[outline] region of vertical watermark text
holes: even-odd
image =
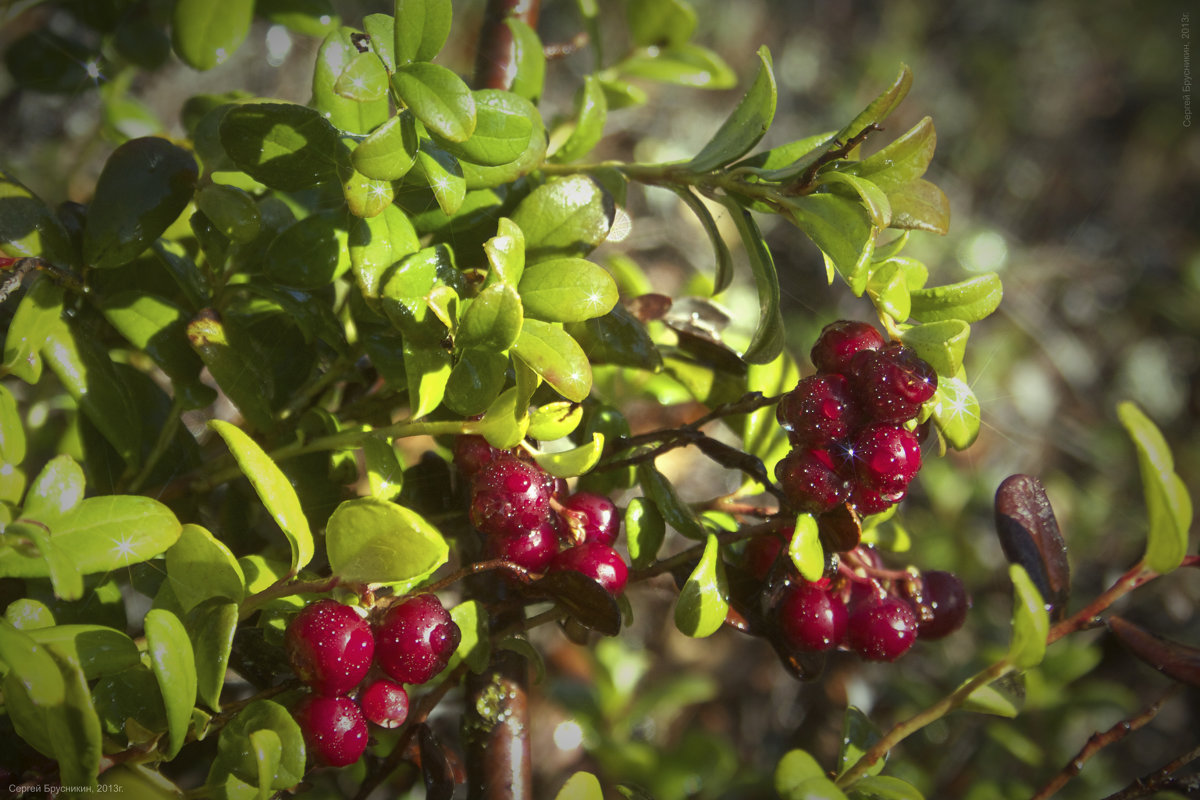
[[[1191,24],[1189,12],[1183,12],[1180,18],[1180,37],[1182,41],[1182,76],[1181,87],[1182,109],[1182,127],[1189,128],[1192,124],[1192,79],[1190,65]]]

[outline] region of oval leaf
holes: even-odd
[[[976,440],[981,427],[981,409],[977,398],[967,382],[959,377],[939,377],[937,390],[933,402],[933,419],[939,431],[949,445],[958,450],[966,449]]]
[[[396,0],[394,8],[394,53],[395,63],[400,66],[416,61],[430,61],[440,52],[449,34],[452,18],[452,0]]]
[[[174,50],[185,63],[197,70],[208,70],[222,63],[236,51],[248,34],[254,11],[254,0],[177,0],[171,20],[172,42]]]
[[[415,512],[403,506],[374,498],[358,498],[341,503],[329,518],[326,529],[326,543],[331,572],[344,583],[389,583],[413,580],[430,574],[447,561],[448,544],[436,528]]]
[[[665,538],[665,521],[656,504],[644,497],[636,497],[629,501],[624,516],[627,545],[632,564],[635,569],[645,568],[654,562]]]
[[[191,721],[197,690],[197,677],[192,644],[181,621],[171,612],[161,608],[152,608],[146,615],[144,625],[150,664],[162,693],[167,720],[169,743],[165,751],[168,759],[174,758],[184,744]]]
[[[585,255],[606,239],[610,230],[615,210],[610,199],[595,181],[585,176],[572,176],[551,181],[541,185],[522,200],[512,214],[512,220],[524,232],[527,263],[558,257]]]
[[[455,345],[468,348],[474,347],[497,351],[506,350],[516,342],[521,331],[523,319],[522,299],[515,288],[506,283],[495,283],[486,288],[467,305],[455,337]]]
[[[961,369],[970,332],[970,326],[962,320],[953,319],[916,326],[902,332],[901,339],[905,345],[909,346],[924,360],[930,364],[939,375],[954,376]]]
[[[214,537],[207,529],[195,524],[184,525],[179,540],[166,552],[165,561],[166,571],[176,597],[185,613],[211,597],[222,597],[239,604],[244,596],[244,575],[234,555],[224,543]]]
[[[599,461],[603,453],[604,436],[596,431],[591,442],[572,449],[550,453],[534,453],[534,459],[543,470],[558,478],[570,478],[582,475],[590,471]]]
[[[107,626],[89,624],[66,624],[29,631],[30,638],[42,646],[49,646],[66,655],[72,663],[78,663],[86,679],[91,680],[114,675],[140,663],[139,651],[131,638],[123,632]]]
[[[982,319],[995,311],[1002,299],[1002,286],[999,276],[992,271],[954,284],[911,291],[912,316],[920,322],[931,322],[954,319],[972,322]]]
[[[404,111],[390,119],[374,131],[356,147],[351,156],[355,169],[369,178],[381,180],[398,180],[408,173],[415,161],[418,148],[418,139],[415,116],[409,111]]]
[[[70,455],[62,454],[50,460],[30,484],[24,501],[21,517],[44,522],[60,517],[76,508],[84,500],[85,478],[82,468]]]
[[[442,66],[425,62],[413,62],[398,67],[391,79],[396,94],[429,131],[451,142],[464,142],[472,136],[476,127],[476,103],[470,89],[455,73]],[[396,25],[397,34],[406,26]]]
[[[263,258],[262,266],[265,274],[275,282],[303,289],[318,289],[327,285],[348,270],[351,265],[348,248],[348,220],[343,212],[330,210],[307,215],[284,230],[272,241]]]
[[[197,192],[195,200],[197,206],[221,233],[234,242],[245,243],[253,241],[258,235],[261,229],[261,215],[253,197],[246,192],[235,187],[218,184],[209,184]]]
[[[825,567],[825,555],[821,544],[817,519],[810,514],[798,514],[793,534],[788,549],[789,558],[806,581],[813,582],[817,581],[822,577]]]
[[[621,632],[621,613],[616,599],[599,583],[577,571],[571,570],[556,570],[547,573],[532,584],[530,590],[535,593],[555,600],[577,621],[585,627],[607,636],[616,636]]]
[[[759,70],[753,83],[738,105],[706,145],[687,165],[692,172],[709,172],[732,162],[749,152],[770,127],[776,109],[777,91],[770,54],[764,45],[757,52],[760,61]]]
[[[580,405],[565,401],[559,401],[540,406],[531,412],[528,436],[536,440],[553,441],[567,436],[575,431],[582,419],[584,409]]]
[[[555,258],[533,264],[526,268],[520,280],[519,288],[526,315],[530,317],[551,322],[579,322],[602,316],[612,310],[618,299],[617,285],[610,274],[600,266],[580,258]]]
[[[693,637],[703,638],[715,633],[723,624],[729,609],[727,583],[717,535],[709,533],[706,537],[705,547],[699,562],[682,587],[675,607],[674,616],[675,625],[684,634]]]
[[[374,298],[379,296],[382,279],[388,268],[420,248],[419,239],[408,216],[395,204],[386,207],[379,215],[366,219],[358,219],[353,224],[347,237],[350,262],[357,284],[365,297]]]
[[[217,597],[194,608],[187,616],[185,627],[193,644],[197,677],[197,692],[200,699],[214,711],[221,711],[220,696],[226,680],[226,675],[238,622],[239,611],[236,603],[223,600]]]
[[[297,191],[324,181],[336,180],[343,147],[337,131],[317,109],[288,103],[258,103],[236,106],[227,112],[220,122],[220,140],[226,152],[239,168],[256,180],[273,188],[289,191]]]
[[[582,402],[589,394],[592,382],[591,366],[586,355],[576,341],[558,325],[528,318],[522,325],[520,334],[512,348],[512,353],[563,396],[575,402]]]
[[[516,161],[526,150],[534,131],[535,109],[531,102],[513,93],[496,89],[486,89],[472,92],[476,116],[475,128],[469,138],[459,144],[450,139],[438,142],[445,150],[461,160],[484,166],[498,166]]]
[[[602,138],[607,116],[607,102],[603,85],[597,76],[589,75],[584,78],[584,83],[576,93],[574,119],[568,137],[550,156],[550,160],[557,163],[566,163],[586,156]]]
[[[604,795],[599,780],[591,772],[576,772],[568,778],[556,796],[554,800],[603,800]]]
[[[1177,681],[1194,686],[1200,686],[1200,649],[1160,637],[1120,617],[1114,615],[1105,620],[1108,628],[1126,648],[1142,661]]]
[[[1119,419],[1135,443],[1147,510],[1149,526],[1146,551],[1143,559],[1147,567],[1159,573],[1166,573],[1175,569],[1185,557],[1193,513],[1192,502],[1186,487],[1175,471],[1173,457],[1165,438],[1154,423],[1133,403],[1123,402],[1117,408]]]
[[[254,785],[260,785],[259,757],[251,741],[252,735],[257,731],[271,731],[281,745],[279,762],[266,788],[289,789],[304,777],[306,749],[303,733],[289,711],[283,706],[271,700],[260,699],[252,702],[243,709],[222,729],[218,744],[218,761],[235,775]]]

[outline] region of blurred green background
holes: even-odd
[[[1071,550],[1075,606],[1082,605],[1139,558],[1144,540],[1144,511],[1133,448],[1115,420],[1116,403],[1133,399],[1163,428],[1186,484],[1200,486],[1200,388],[1200,133],[1184,117],[1185,16],[1194,27],[1200,8],[1191,3],[1094,1],[912,3],[694,0],[700,22],[696,39],[724,56],[744,79],[740,88],[716,93],[649,85],[650,105],[611,113],[604,155],[657,160],[696,153],[741,95],[763,43],[772,51],[781,95],[778,114],[764,145],[771,146],[842,126],[907,63],[916,75],[913,89],[878,141],[891,140],[928,114],[940,138],[929,178],[946,190],[954,213],[949,236],[914,235],[908,248],[929,265],[933,283],[951,283],[974,271],[998,270],[1005,283],[1005,300],[994,316],[974,326],[966,368],[983,406],[984,433],[968,452],[929,459],[902,513],[914,545],[889,563],[954,570],[976,597],[967,628],[939,643],[923,644],[895,665],[865,665],[849,655],[834,657],[820,682],[801,684],[789,678],[766,645],[729,631],[696,643],[674,632],[665,587],[643,586],[630,594],[637,616],[630,634],[587,652],[551,632],[543,638],[550,670],[534,716],[540,796],[549,796],[571,768],[595,768],[607,782],[640,782],[657,797],[769,797],[770,769],[787,748],[806,747],[828,766],[836,759],[844,708],[851,703],[885,726],[941,696],[1006,646],[1011,602],[1007,576],[991,523],[994,488],[1009,474],[1022,471],[1043,479]],[[1061,641],[1024,683],[1025,711],[1015,721],[957,713],[908,740],[888,770],[915,783],[930,798],[1022,798],[1062,768],[1093,734],[1137,713],[1163,695],[1170,682],[1123,651],[1101,631]],[[208,73],[194,73],[173,60],[120,86],[94,75],[71,91],[49,95],[22,90],[0,69],[0,160],[47,201],[84,200],[117,136],[182,132],[178,110],[190,94],[234,88],[305,103],[317,39],[281,33],[260,22],[236,57]],[[1150,725],[1100,753],[1058,797],[1103,798],[1200,743],[1199,695],[1193,687],[1175,696]],[[803,361],[819,327],[836,318],[869,315],[869,304],[826,282],[818,253],[794,228],[778,222],[767,230],[787,298],[790,349]],[[669,193],[634,192],[629,201],[634,227],[619,248],[644,264],[664,287],[687,286],[712,266],[699,231]],[[1118,612],[1172,639],[1200,645],[1199,584],[1192,574],[1174,574],[1121,601]],[[65,35],[82,30],[52,4],[6,3],[0,50],[42,23]],[[440,60],[467,74],[482,2],[457,2],[453,46]],[[588,59],[579,54],[551,68],[546,117],[565,112]],[[574,2],[545,1],[541,31],[548,42],[569,40],[579,29]],[[391,2],[335,2],[348,25]],[[720,299],[737,313],[754,306],[749,287],[737,286]],[[600,0],[607,14],[620,15],[619,3]]]

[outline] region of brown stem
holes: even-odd
[[[515,43],[511,31],[504,23],[507,18],[514,17],[536,29],[541,0],[488,0],[477,46],[474,82],[477,89],[491,88],[507,90],[511,88],[514,69]]]
[[[1197,746],[1168,763],[1158,770],[1137,780],[1128,787],[1108,796],[1103,800],[1131,800],[1152,795],[1158,792],[1173,789],[1188,792],[1187,796],[1194,796],[1191,792],[1198,788],[1199,781],[1195,775],[1186,780],[1174,779],[1170,777],[1174,772],[1200,757],[1200,746]]]

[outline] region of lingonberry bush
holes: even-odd
[[[403,0],[346,28],[320,0],[129,2],[43,3],[4,55],[9,73],[28,91],[72,91],[103,73],[113,146],[86,204],[49,206],[27,188],[16,163],[0,174],[4,341],[0,394],[0,538],[3,783],[23,793],[127,788],[134,797],[397,796],[422,779],[427,797],[533,797],[530,695],[538,692],[546,629],[606,656],[640,615],[638,584],[671,592],[674,627],[691,638],[744,635],[766,640],[791,676],[817,682],[829,657],[888,663],[971,624],[971,589],[953,572],[909,562],[903,504],[922,464],[975,442],[982,413],[963,365],[971,326],[998,308],[1002,286],[993,272],[939,284],[906,248],[910,234],[944,234],[950,221],[947,196],[924,177],[936,140],[928,117],[897,137],[882,128],[914,80],[908,68],[840,130],[783,133],[784,145],[756,150],[775,118],[777,78],[765,47],[743,95],[694,155],[666,163],[592,158],[610,118],[660,92],[734,87],[738,79],[717,53],[692,41],[697,16],[685,0],[627,2],[615,27],[608,5],[579,0],[570,44],[541,41],[535,3],[488,3],[472,84],[438,61],[453,28],[450,0]],[[1160,432],[1134,405],[1119,407],[1140,467],[1148,516],[1146,554],[1105,592],[1070,609],[1067,549],[1039,480],[1015,474],[996,489],[995,521],[1013,591],[1010,644],[972,657],[973,675],[941,674],[929,705],[909,717],[872,719],[848,707],[836,763],[795,748],[783,754],[766,781],[728,789],[791,798],[917,798],[925,788],[903,765],[903,739],[958,709],[1017,717],[1020,680],[1059,638],[1102,624],[1136,656],[1182,682],[1197,682],[1199,655],[1107,612],[1120,596],[1185,564],[1192,506]],[[175,56],[193,70],[209,70],[237,51],[256,16],[320,37],[307,105],[253,96],[234,85],[183,102],[180,137],[138,135],[131,81]],[[634,191],[672,192],[707,235],[713,255],[708,295],[747,285],[757,294],[755,318],[731,321],[709,297],[673,297],[619,247]],[[760,224],[780,218],[872,323],[813,308],[820,332],[805,359],[786,353],[780,279]],[[587,770],[556,777],[558,798],[651,797],[652,770],[615,736],[593,752],[605,784]],[[575,50],[591,54],[571,110],[542,117],[549,56]],[[688,497],[664,456],[683,450],[733,479],[734,490]],[[1152,718],[1150,712],[1094,737],[1036,796],[1052,795],[1098,751]],[[672,788],[664,779],[657,795],[720,794],[726,786]],[[1165,788],[1187,753],[1139,785]],[[679,409],[663,426],[638,417],[649,406]]]

